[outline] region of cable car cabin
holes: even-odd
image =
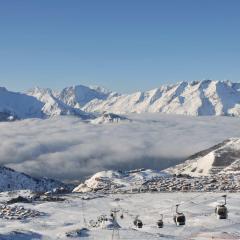
[[[163,228],[163,220],[158,220],[157,223],[158,228]]]
[[[228,210],[226,206],[227,202],[226,204],[226,197],[228,196],[224,195],[221,197],[223,197],[225,201],[224,204],[218,205],[215,209],[215,214],[217,215],[218,219],[227,219],[228,215]]]
[[[161,213],[161,219],[158,220],[157,223],[158,228],[163,228],[163,215]]]
[[[184,225],[185,225],[186,219],[185,215],[182,213],[178,212],[178,209],[179,205],[180,204],[176,205],[176,214],[173,218],[174,221],[177,226]]]
[[[134,225],[138,228],[142,228],[143,224],[141,220],[139,219],[137,218],[139,217],[136,217],[133,223],[134,223]]]
[[[174,217],[173,219],[175,223],[177,226],[184,225],[185,225],[186,219],[185,215],[182,213],[177,213]]]
[[[216,207],[215,212],[217,215],[218,219],[227,219],[228,215],[228,211],[226,207],[224,205],[220,205]]]

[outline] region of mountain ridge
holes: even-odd
[[[205,80],[189,82],[185,81],[169,85],[164,85],[154,89],[143,92],[137,92],[130,94],[121,94],[107,90],[101,87],[90,87],[79,85],[67,87],[60,91],[55,91],[48,88],[41,88],[37,87],[29,90],[25,93],[27,94],[12,92],[3,87],[0,88],[0,117],[4,120],[8,119],[41,118],[62,115],[72,115],[77,116],[83,119],[93,119],[95,114],[111,113],[118,114],[141,113],[147,112],[152,113],[159,112],[169,114],[177,114],[195,116],[240,116],[240,83],[234,83],[230,81]]]
[[[240,84],[229,81],[204,80],[202,81],[185,82],[185,81],[175,84],[163,86],[144,92],[136,92],[132,94],[115,96],[111,97],[106,100],[94,100],[85,105],[82,109],[89,112],[93,112],[97,111],[100,112],[107,111],[119,114],[150,112],[152,113],[157,112],[188,115],[195,116],[207,116],[211,115],[218,116],[240,116]]]

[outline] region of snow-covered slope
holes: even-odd
[[[187,174],[193,176],[204,176],[212,174],[225,173],[240,173],[240,138],[232,138],[203,151],[197,153],[191,156],[188,160],[183,163],[171,168],[167,169],[166,172],[180,174],[178,173]]]
[[[108,190],[109,189],[125,188],[125,187],[129,188],[133,188],[141,185],[145,182],[154,178],[159,177],[167,176],[167,174],[159,171],[156,171],[148,169],[139,169],[135,170],[122,172],[124,171],[111,171],[113,170],[99,172],[95,174],[90,178],[83,183],[76,187],[73,191],[74,192],[85,192],[96,191],[104,189]]]
[[[44,114],[42,113],[43,103],[39,101],[35,98],[31,96],[29,96],[25,94],[8,91],[6,88],[0,87],[0,113],[2,117],[2,119],[10,117],[17,118],[33,118],[37,117],[38,118],[43,117]]]
[[[46,178],[39,178],[41,179],[31,177],[31,176],[12,170],[12,169],[1,166],[0,169],[0,191],[9,191],[26,189],[34,191],[38,191],[40,192],[53,190],[55,188],[62,187],[65,185],[55,180],[50,179]]]
[[[223,81],[203,80],[205,81],[183,82],[173,85],[165,86],[144,92],[138,92],[128,95],[111,96],[104,100],[95,99],[88,103],[82,109],[89,112],[97,111],[100,112],[106,111],[116,113],[125,113],[134,112],[138,113],[147,112],[158,112],[180,114],[196,116],[213,115],[217,115],[240,116],[240,83],[233,83],[229,81]]]
[[[89,87],[81,85],[76,85],[78,86],[73,86],[64,88],[61,92],[56,94],[56,97],[63,102],[68,105],[74,108],[79,108],[83,106],[89,102],[94,99],[98,99],[103,100],[107,99],[109,95],[113,94],[112,93],[105,89],[100,87]]]
[[[55,93],[50,89],[44,89],[37,87],[33,89],[32,89],[27,92],[27,94],[34,97],[44,104],[42,108],[42,112],[47,116],[67,115],[75,115],[80,117],[83,119],[87,119],[92,118],[92,115],[78,109],[72,107],[66,104],[60,100],[56,97],[55,98]]]

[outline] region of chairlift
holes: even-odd
[[[177,203],[176,208],[176,214],[173,218],[174,221],[177,226],[184,225],[185,225],[186,219],[185,215],[182,213],[178,212],[179,203],[178,205]]]
[[[215,214],[217,215],[218,219],[227,219],[228,215],[228,210],[226,206],[227,203],[226,200],[227,195],[223,195],[222,197],[224,198],[224,203],[219,205],[215,208]]]
[[[140,216],[136,216],[136,219],[135,217],[133,224],[134,222],[134,225],[138,228],[142,228],[143,224],[141,220],[138,218]]]
[[[163,228],[163,214],[159,215],[161,216],[161,219],[158,220],[157,223],[158,228]]]

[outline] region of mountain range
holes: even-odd
[[[203,80],[205,81],[182,82],[175,84],[166,86],[162,86],[158,88],[144,92],[136,92],[132,94],[121,94],[109,91],[100,87],[89,87],[81,85],[64,88],[63,90],[57,91],[37,87],[30,90],[25,93],[12,92],[3,87],[0,88],[0,119],[7,120],[31,118],[44,118],[61,115],[72,115],[80,117],[84,120],[97,118],[103,113],[113,113],[118,114],[139,113],[148,112],[152,113],[159,112],[173,114],[179,114],[195,116],[240,116],[240,83],[233,83],[229,81]]]

